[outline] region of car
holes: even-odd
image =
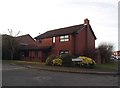
[[[118,61],[120,59],[118,57],[112,56],[111,56],[110,60],[113,61]]]

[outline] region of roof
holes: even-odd
[[[76,25],[63,28],[56,29],[54,30],[48,31],[34,38],[36,39],[49,38],[54,36],[58,36],[67,34],[71,34],[76,32],[84,27],[84,24],[79,24],[81,25]]]
[[[14,38],[14,37],[6,34],[2,34],[2,38]]]
[[[21,44],[34,44],[35,42],[35,40],[28,34],[24,35],[23,35],[16,37],[16,41],[20,43]]]
[[[36,39],[40,39],[53,37],[58,36],[70,34],[76,33],[84,28],[86,26],[83,24],[78,24],[80,25],[76,25],[62,28],[56,29],[49,31],[46,32],[34,38]],[[89,26],[90,28],[92,33],[96,40],[96,37],[90,25]]]
[[[53,46],[38,46],[40,47],[33,45],[22,45],[18,48],[21,50],[46,50],[51,48]]]
[[[97,39],[92,29],[91,25],[89,25],[91,31],[96,41],[96,39]]]

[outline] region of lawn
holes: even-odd
[[[54,66],[46,66],[45,63],[36,62],[30,61],[24,61],[10,60],[12,61],[8,60],[5,60],[5,62],[8,62],[20,65],[28,65],[37,66],[38,67],[51,69],[52,68],[59,69],[63,69],[63,70],[67,69],[68,71],[68,69],[77,70],[85,70],[85,68],[79,67],[65,67],[61,66],[63,67],[56,66],[52,67]],[[111,63],[100,64],[96,64],[95,68],[92,69],[86,68],[86,70],[90,70],[93,71],[91,70],[102,71],[117,71],[118,69],[118,62],[109,62]]]
[[[105,71],[105,70],[109,71],[110,70],[114,71],[118,70],[118,62],[117,61],[113,62],[115,61],[107,63],[101,64],[96,64],[95,70],[96,69],[97,70],[101,70]]]

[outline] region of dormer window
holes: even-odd
[[[69,41],[69,35],[63,35],[65,36],[60,36],[60,42],[64,42]]]

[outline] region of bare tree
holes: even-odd
[[[110,62],[110,59],[112,54],[113,48],[113,44],[107,43],[101,43],[98,47],[99,52],[100,50],[101,59],[101,63],[105,63]]]
[[[17,40],[16,42],[15,37],[17,37],[20,32],[20,31],[14,36],[13,37],[13,33],[12,29],[10,29],[12,30],[8,29],[9,34],[9,38],[8,36],[4,44],[6,48],[10,51],[10,56],[12,61],[13,59],[13,58],[16,48],[17,50],[18,45]]]

